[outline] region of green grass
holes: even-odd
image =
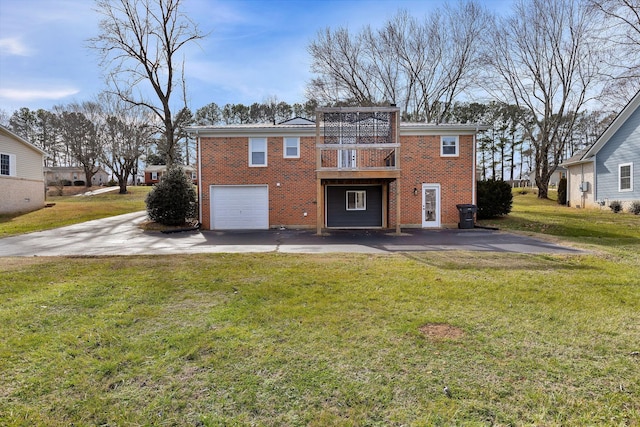
[[[91,196],[47,196],[47,203],[55,203],[53,207],[45,208],[25,214],[9,215],[0,215],[0,238],[15,235],[55,228],[101,218],[143,210],[146,208],[144,200],[151,187],[137,187],[129,186],[127,194],[121,195],[117,191]]]
[[[561,207],[524,196],[515,200],[514,214],[495,223],[532,233],[548,232],[594,251],[584,255],[526,255],[474,252],[432,252],[386,255],[357,255],[230,254],[147,257],[3,258],[0,268],[0,426],[129,425],[262,425],[266,426],[511,425],[580,426],[587,425],[640,426],[640,268],[637,231],[625,225],[638,217],[610,215],[606,226],[582,217],[587,211],[575,210],[584,228],[604,229],[605,237],[577,235],[559,223],[558,216],[575,214]],[[446,324],[460,329],[464,335],[456,338],[433,338],[420,332],[425,324]],[[526,216],[550,223],[546,228],[526,228]],[[628,236],[621,246],[614,243],[617,236]],[[450,399],[441,390],[446,384],[453,393]]]
[[[630,256],[640,254],[640,215],[634,215],[627,212],[614,214],[609,208],[595,209],[577,209],[558,205],[555,200],[540,200],[529,190],[528,194],[522,195],[517,188],[514,192],[513,211],[507,216],[496,219],[479,221],[480,225],[495,226],[504,230],[515,231],[554,237],[592,249],[597,250],[603,249]]]

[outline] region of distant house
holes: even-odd
[[[144,177],[144,181],[145,185],[152,185],[158,183],[167,170],[167,165],[149,165],[145,168]],[[197,177],[196,170],[193,166],[189,165],[181,165],[182,169],[184,170],[187,177],[192,180],[193,183],[197,185]]]
[[[45,167],[44,170],[45,181],[47,185],[53,185],[56,183],[61,181],[67,185],[85,185],[86,181],[86,175],[84,169],[81,167]],[[101,167],[99,167],[97,172],[93,175],[92,179],[91,186],[95,186],[106,185],[109,180],[109,174]]]
[[[567,169],[559,165],[551,176],[549,180],[549,187],[553,188],[557,188],[560,179],[567,177]],[[531,171],[528,175],[529,186],[536,187],[535,176],[535,171]]]
[[[43,174],[43,166],[46,153],[4,127],[0,125],[0,214],[26,212],[43,208],[45,200],[45,188]]]
[[[633,201],[640,201],[640,93],[639,91],[592,146],[569,159],[563,164],[568,170],[567,200],[569,205],[575,207],[584,207],[607,206],[613,201],[621,201],[624,208],[628,208]]]

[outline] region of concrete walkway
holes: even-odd
[[[45,231],[0,239],[0,257],[17,256],[87,256],[110,255],[150,255],[204,253],[248,253],[255,252],[316,253],[345,252],[350,253],[388,253],[397,252],[462,250],[525,253],[569,254],[584,253],[579,250],[528,237],[484,229],[462,230],[435,230],[407,229],[399,236],[381,231],[333,231],[326,236],[317,236],[308,230],[278,230],[219,232],[211,231],[192,231],[167,234],[143,231],[137,226],[147,218],[145,212],[137,212]]]
[[[90,196],[106,193],[108,192],[119,191],[119,187],[118,186],[115,186],[111,187],[107,187],[99,188],[95,190],[89,191],[83,193],[77,194],[73,197]]]

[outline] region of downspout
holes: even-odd
[[[202,160],[201,149],[201,141],[199,133],[199,130],[196,130],[196,136],[198,157],[197,161],[198,169],[197,173],[198,179],[198,209],[199,223],[202,224],[202,211],[203,193],[202,195],[203,190],[202,171],[202,165],[201,158]]]
[[[582,191],[580,191],[581,195],[581,206],[582,208],[586,208],[586,199],[587,197],[586,192]],[[585,182],[584,167],[584,163],[582,163],[581,166],[581,183]],[[568,184],[566,188],[570,188]]]
[[[597,166],[597,154],[595,154],[594,157],[592,164],[593,182],[593,200],[594,204],[598,201],[597,190],[597,172],[596,174]]]
[[[476,199],[476,185],[477,187],[476,178],[477,162],[476,155],[477,157],[476,148],[476,141],[477,133],[479,129],[478,125],[476,125],[476,129],[473,138],[473,147],[472,151],[473,155],[472,162],[472,204],[477,206]]]

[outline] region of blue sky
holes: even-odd
[[[443,5],[441,1],[428,0],[184,0],[185,11],[209,37],[184,52],[189,107],[194,111],[211,102],[219,104],[261,102],[272,96],[289,103],[303,102],[305,85],[311,77],[309,69],[310,59],[306,49],[318,30],[343,26],[356,31],[367,25],[377,28],[402,7],[418,18]],[[0,109],[9,114],[21,107],[49,109],[55,105],[92,99],[105,87],[96,53],[87,47],[87,40],[97,35],[99,18],[92,0],[0,0]],[[492,5],[507,4],[511,2],[494,0]]]

